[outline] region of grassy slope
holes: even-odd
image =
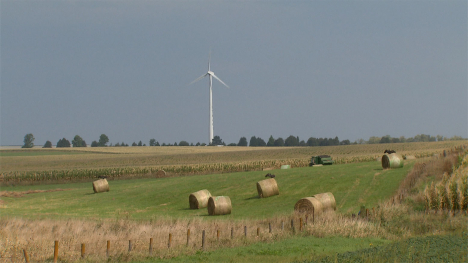
[[[91,183],[64,184],[33,186],[3,187],[2,191],[25,191],[29,190],[70,189],[65,191],[29,194],[19,198],[1,197],[4,202],[0,216],[16,216],[32,218],[44,217],[69,218],[118,218],[147,219],[161,217],[189,218],[199,216],[209,219],[206,209],[194,210],[188,209],[188,197],[190,193],[206,188],[214,195],[225,195],[231,198],[233,209],[230,215],[215,218],[220,219],[257,219],[289,214],[293,211],[294,204],[301,198],[324,192],[332,192],[336,199],[338,211],[344,213],[356,213],[361,205],[374,206],[381,200],[389,197],[394,194],[401,180],[413,165],[408,161],[403,169],[383,170],[379,162],[362,163],[319,167],[268,171],[275,174],[281,195],[263,199],[257,198],[256,182],[263,179],[266,172],[261,171],[206,175],[171,178],[110,181],[110,192],[94,194]]]

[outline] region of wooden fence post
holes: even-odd
[[[187,241],[186,246],[189,246],[190,234],[190,229],[188,229],[187,232]]]
[[[109,259],[110,253],[110,240],[107,240],[107,244],[106,255]]]
[[[231,231],[231,239],[233,239],[234,235],[234,229],[232,226]]]
[[[23,249],[25,261],[27,263],[29,263],[29,257],[27,253],[26,249]]]
[[[272,230],[271,223],[269,223],[269,233],[272,233]]]
[[[173,234],[169,233],[168,248],[171,248],[172,235]]]
[[[58,259],[58,249],[59,243],[56,239],[54,247],[54,263],[56,263]]]
[[[259,237],[260,232],[260,228],[258,226],[257,228],[257,237]]]
[[[217,240],[219,243],[219,240],[220,232],[218,228],[217,233]]]
[[[153,238],[150,238],[149,249],[149,254],[152,255],[153,251]]]
[[[203,230],[202,235],[202,249],[206,248],[205,247],[205,230]]]
[[[244,226],[244,234],[246,238],[247,236],[247,226]]]
[[[131,252],[132,250],[132,242],[133,241],[129,240],[128,247],[128,252]]]
[[[81,245],[81,258],[84,258],[85,256],[85,245],[83,242]]]
[[[291,227],[294,234],[295,232],[294,223],[294,219],[291,219]]]

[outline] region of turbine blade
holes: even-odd
[[[230,87],[226,84],[219,78],[213,73],[211,75],[219,81],[228,88]]]
[[[210,48],[209,55],[208,67],[208,71],[210,71],[210,66],[211,54],[211,50]]]
[[[204,74],[198,78],[193,81],[189,84],[187,85],[190,85],[200,80],[206,76],[207,75],[209,74],[207,73]]]

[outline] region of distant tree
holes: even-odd
[[[287,146],[298,146],[299,142],[298,142],[297,138],[292,135],[291,135],[285,140],[284,145]]]
[[[100,135],[99,144],[98,142],[99,147],[104,147],[108,145],[106,145],[109,141],[109,139],[107,135],[103,134]]]
[[[299,146],[307,146],[306,142],[303,140],[302,139],[299,143]]]
[[[310,146],[318,146],[319,144],[318,140],[316,139],[318,138],[310,137],[307,142],[307,145]]]
[[[121,146],[119,142],[118,142],[113,146],[116,147],[120,147]]]
[[[221,136],[214,136],[213,140],[212,141],[211,145],[225,145],[221,138],[219,137]]]
[[[200,146],[200,142],[197,142],[195,146]]]
[[[444,136],[440,135],[438,135],[436,137],[438,142],[439,141],[444,141],[445,140]]]
[[[371,136],[368,141],[369,144],[375,144],[380,143],[381,138],[379,137]]]
[[[279,137],[280,138],[276,139],[274,145],[277,146],[284,146],[285,143],[284,142],[283,138]]]
[[[351,145],[350,140],[346,139],[348,140],[344,140],[340,142],[340,145],[350,145],[350,143]]]
[[[268,141],[267,146],[274,146],[275,141],[272,135],[271,135]]]
[[[78,135],[76,135],[72,141],[73,148],[74,147],[86,147],[86,145],[83,146],[83,142],[84,142],[82,138]]]
[[[23,144],[22,148],[32,148],[34,147],[34,143],[33,143],[35,139],[32,133],[31,133],[24,135],[24,141],[23,139],[24,145]]]
[[[356,140],[355,143],[356,144],[365,144],[366,143],[365,140],[361,138],[361,139]]]
[[[142,141],[140,140],[138,144],[138,146],[142,146]]]
[[[400,139],[398,138],[391,138],[391,142],[394,143],[399,143],[400,141]]]
[[[247,141],[246,137],[241,137],[237,145],[238,146],[247,146]]]
[[[176,141],[175,143],[174,141],[174,146],[178,146]]]
[[[154,146],[160,146],[159,142],[157,141],[156,140],[156,145]]]
[[[266,146],[266,142],[262,139],[263,138],[257,137],[257,146],[263,147]]]
[[[149,144],[149,146],[156,146],[156,140],[154,139],[150,139]]]
[[[97,141],[94,141],[91,143],[91,147],[98,147],[99,145]]]
[[[330,140],[331,142],[330,146],[331,145],[339,145],[340,143],[339,138],[336,136],[335,138]]]
[[[206,143],[202,143],[201,146],[206,146]]]
[[[166,146],[165,142],[164,144],[163,142],[162,146]]]
[[[381,138],[379,143],[391,143],[391,139],[390,135],[385,135],[387,136],[384,136]]]
[[[231,143],[226,146],[237,146],[237,144],[235,143]]]
[[[399,140],[401,143],[405,143],[406,141],[406,140],[405,136],[401,136],[400,135]]]
[[[249,143],[249,146],[252,147],[258,146],[257,140],[256,136],[252,136]]]
[[[194,146],[193,141],[190,145],[190,146]]]
[[[136,142],[134,142],[133,141],[132,146],[138,146]]]
[[[50,141],[46,141],[46,142],[42,148],[52,148],[52,143]]]
[[[63,138],[59,140],[56,145],[57,148],[66,147],[70,147],[71,145],[69,141],[65,138]]]
[[[189,146],[189,143],[186,141],[180,141],[179,144],[179,146]]]

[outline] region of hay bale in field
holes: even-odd
[[[290,165],[281,165],[281,169],[290,169],[291,168]]]
[[[325,192],[327,193],[322,193],[314,195],[313,197],[314,197],[322,203],[322,207],[323,211],[330,210],[336,211],[336,202],[334,196],[331,192]]]
[[[93,187],[94,193],[107,192],[110,190],[109,185],[106,179],[100,179],[98,180],[93,182]]]
[[[394,168],[402,168],[403,166],[403,160],[402,156],[396,153],[391,153],[393,154],[386,154],[382,156],[382,161],[381,161],[383,169]]]
[[[211,197],[211,193],[207,190],[205,189],[190,194],[189,199],[189,204],[191,209],[197,209],[207,207],[208,203],[208,199]]]
[[[294,207],[294,211],[297,213],[311,214],[313,210],[315,215],[321,214],[323,210],[323,206],[321,202],[317,199],[314,197],[306,197],[301,199],[296,203]]]
[[[230,198],[227,196],[219,196],[213,197],[213,196],[209,198],[208,203],[208,211],[209,215],[222,215],[231,214],[232,207]]]
[[[163,170],[158,170],[156,173],[156,177],[158,178],[165,177],[166,176],[166,172]]]
[[[257,188],[258,194],[260,198],[264,198],[269,197],[275,195],[279,195],[279,191],[277,183],[275,179],[273,178],[269,178],[271,179],[267,179],[257,182]]]

